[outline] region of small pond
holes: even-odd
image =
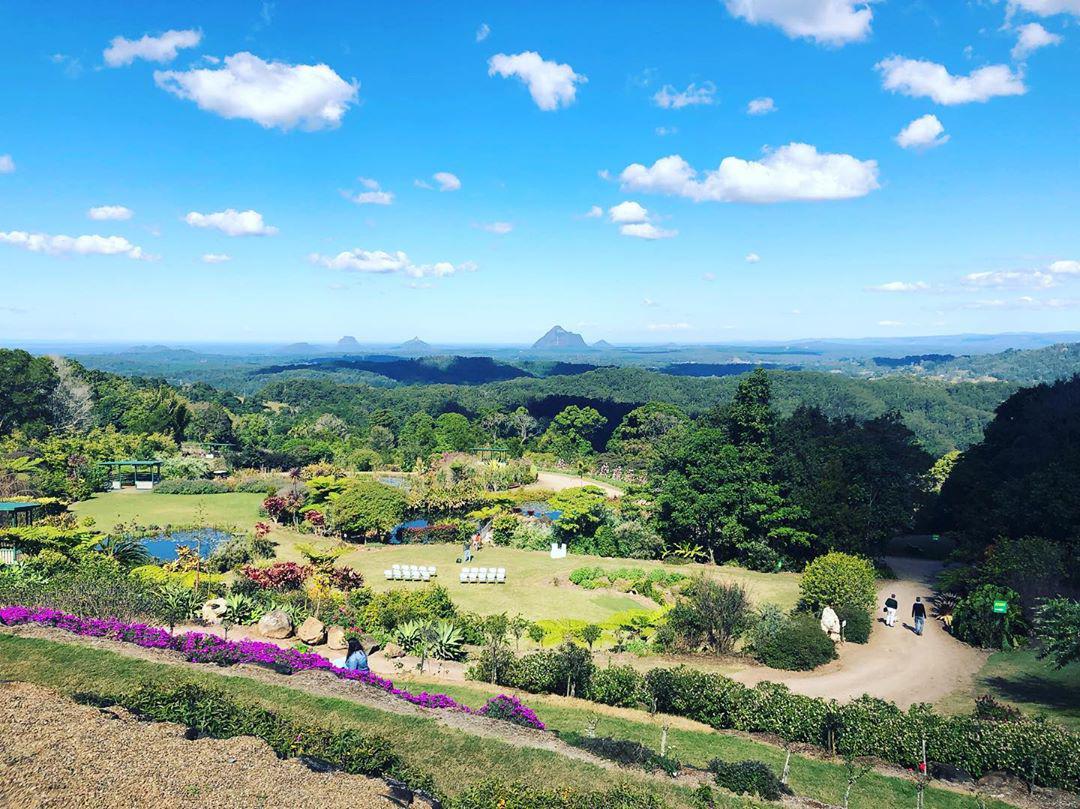
[[[389,544],[401,544],[401,536],[404,531],[411,528],[425,528],[429,526],[429,522],[425,519],[418,519],[400,524],[391,531],[390,536]]]
[[[206,559],[218,544],[233,536],[228,532],[213,528],[202,528],[200,529],[176,530],[143,539],[143,543],[149,553],[154,557],[164,562],[172,561],[177,558],[177,546],[183,545],[200,550],[202,558]]]

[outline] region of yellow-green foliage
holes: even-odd
[[[157,565],[150,564],[136,567],[130,571],[130,575],[146,581],[165,585],[171,583],[176,583],[188,588],[193,588],[195,583],[195,571],[177,572],[170,572]],[[204,571],[199,576],[200,584],[214,586],[222,584],[225,580],[225,576],[221,574],[215,574]]]

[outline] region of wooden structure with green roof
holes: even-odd
[[[0,501],[0,528],[12,528],[31,525],[36,518],[36,513],[41,507],[40,503],[27,501]]]
[[[161,478],[161,460],[140,460],[129,459],[123,460],[100,462],[100,466],[108,467],[112,474],[111,489],[121,489],[125,484],[132,483],[136,489],[150,490]],[[130,468],[129,474],[124,471]]]

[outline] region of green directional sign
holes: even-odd
[[[993,604],[992,610],[994,613],[1003,614],[1007,613],[1008,609],[1008,602],[1004,600],[995,600]]]
[[[932,535],[931,536],[931,541],[936,542],[940,541],[940,535],[938,534],[934,534]]]

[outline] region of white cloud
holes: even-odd
[[[486,23],[481,23],[476,32],[475,36],[475,40],[477,43],[482,42],[487,39],[491,31],[490,26]]]
[[[716,280],[716,274],[712,272],[705,272],[702,277],[706,282],[711,282]]]
[[[1026,287],[1045,288],[1055,286],[1057,282],[1053,275],[1039,270],[1025,270],[1021,271],[986,271],[970,273],[962,277],[961,282],[965,286],[978,288],[995,287]]]
[[[750,115],[756,116],[768,114],[777,111],[777,108],[774,101],[771,97],[760,97],[751,100],[748,104],[746,112]]]
[[[584,218],[599,218],[603,216],[603,210],[599,205],[594,205],[590,207],[588,212],[584,214]]]
[[[10,154],[2,154],[0,157],[0,174],[12,173],[17,169],[14,161]]]
[[[362,192],[354,193],[342,191],[343,196],[353,202],[360,205],[368,204],[381,205],[391,205],[394,200],[394,194],[381,189],[380,185],[376,180],[359,176],[358,180],[367,190]]]
[[[708,81],[699,85],[691,82],[684,91],[678,91],[671,85],[666,85],[653,96],[653,104],[665,109],[680,109],[688,106],[705,105],[712,105],[715,101],[716,87],[713,82]]]
[[[754,252],[749,252],[745,257],[745,262],[753,264],[755,263],[759,263],[761,260],[760,256]]]
[[[676,323],[649,323],[646,327],[649,331],[656,332],[665,332],[687,330],[692,328],[687,322],[678,322]]]
[[[193,101],[201,108],[228,119],[241,118],[252,120],[267,128],[276,127],[287,131],[297,126],[309,131],[339,126],[347,108],[357,100],[359,81],[347,82],[327,65],[292,65],[282,62],[267,62],[248,52],[241,52],[225,58],[223,67],[194,69],[187,71],[155,71],[154,78],[158,86],[181,98]]]
[[[677,127],[660,126],[655,128],[655,133],[660,137],[677,134],[679,130]]]
[[[601,180],[605,181],[610,181],[611,177],[611,172],[607,169],[598,170],[597,175]]]
[[[1017,309],[1040,310],[1059,310],[1080,307],[1080,300],[1063,298],[1037,299],[1031,296],[1021,296],[1014,299],[992,299],[975,301],[964,305],[964,309]]]
[[[132,259],[151,259],[139,246],[133,244],[125,238],[116,236],[84,235],[75,237],[18,231],[0,232],[0,243],[21,247],[32,252],[41,252],[53,255],[69,254],[84,255],[124,255]]]
[[[274,235],[278,233],[278,228],[266,225],[261,214],[253,210],[249,210],[241,212],[231,208],[223,211],[207,214],[192,211],[185,216],[185,221],[192,226],[204,228],[215,228],[229,236]]]
[[[645,208],[635,201],[625,201],[608,209],[609,218],[612,223],[620,224],[625,223],[638,223],[647,221],[649,217],[648,212]]]
[[[88,210],[88,217],[93,220],[103,221],[106,220],[126,220],[131,219],[134,214],[132,210],[124,206],[114,205],[101,206],[93,207]]]
[[[204,263],[211,264],[218,264],[227,262],[231,260],[231,256],[227,254],[213,253],[207,253],[202,255],[201,259]]]
[[[928,97],[941,105],[951,105],[975,102],[985,102],[994,97],[1022,95],[1027,92],[1022,73],[1014,73],[1008,65],[990,65],[975,70],[966,76],[954,76],[942,65],[930,61],[909,59],[898,56],[892,56],[878,63],[875,67],[882,75],[882,84],[885,89],[912,97]]]
[[[724,0],[724,4],[732,15],[741,18],[754,25],[769,24],[777,26],[790,38],[809,38],[820,44],[839,46],[847,43],[864,39],[869,35],[873,15],[868,3],[861,0]]]
[[[537,52],[527,51],[515,55],[497,54],[489,60],[489,76],[517,77],[527,85],[534,101],[541,110],[550,111],[562,106],[567,106],[575,100],[576,85],[588,81],[585,76],[575,73],[569,65],[544,60]]]
[[[503,235],[510,233],[513,229],[512,223],[500,221],[495,222],[480,224],[481,229],[494,234]]]
[[[1008,13],[1013,14],[1018,8],[1044,18],[1060,14],[1071,14],[1080,18],[1080,0],[1009,0]]]
[[[646,297],[642,301],[642,305],[647,307],[654,308],[659,306],[659,303],[650,298]]]
[[[620,233],[625,236],[633,237],[648,240],[654,240],[672,238],[678,235],[678,231],[674,230],[662,229],[651,223],[646,222],[642,223],[625,224],[620,226]]]
[[[904,325],[901,321],[892,320],[882,320],[878,321],[878,326],[889,327],[896,327]]]
[[[1033,22],[1021,26],[1017,29],[1018,35],[1017,42],[1010,53],[1014,60],[1022,60],[1035,51],[1041,48],[1060,44],[1063,40],[1062,36],[1047,31],[1041,24]]]
[[[819,153],[813,145],[793,143],[765,152],[762,160],[750,161],[735,157],[725,157],[716,170],[705,171],[703,179],[679,154],[658,159],[651,167],[633,163],[622,171],[620,178],[624,189],[676,195],[699,201],[766,203],[790,201],[831,200],[861,197],[878,188],[878,168],[875,160],[862,161],[847,154]]]
[[[1080,261],[1074,260],[1057,260],[1052,262],[1048,266],[1048,270],[1053,274],[1080,275]]]
[[[478,268],[474,262],[466,262],[456,265],[449,262],[437,262],[433,264],[416,264],[411,261],[405,252],[370,251],[357,248],[350,251],[345,251],[333,256],[326,256],[316,253],[309,254],[309,261],[331,269],[364,273],[381,274],[401,273],[413,278],[434,277],[445,277],[462,271],[471,272]]]
[[[929,289],[929,285],[921,281],[914,282],[892,281],[873,286],[867,287],[867,291],[890,293],[909,293],[925,291]]]
[[[433,178],[439,186],[439,191],[455,191],[461,189],[461,182],[457,176],[449,172],[441,171],[434,174]]]
[[[942,145],[949,140],[949,135],[944,134],[944,128],[937,117],[931,114],[927,114],[913,120],[895,136],[894,140],[901,148],[924,150]]]
[[[105,63],[110,67],[119,67],[131,64],[136,58],[156,62],[167,62],[175,58],[180,49],[196,47],[200,42],[203,34],[199,30],[170,30],[157,37],[146,35],[137,40],[129,40],[121,36],[114,37],[103,53]]]

